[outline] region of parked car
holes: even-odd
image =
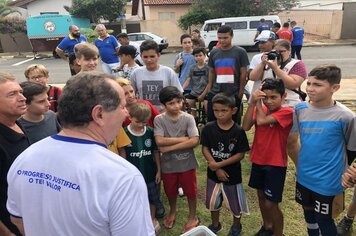
[[[151,39],[155,41],[159,46],[159,51],[161,52],[162,50],[167,48],[169,44],[168,43],[166,38],[163,38],[150,32],[140,32],[138,33],[129,33],[128,36],[130,41],[133,41],[139,44],[139,45],[144,41],[148,39]]]

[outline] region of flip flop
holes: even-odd
[[[172,229],[174,225],[176,218],[175,214],[174,216],[169,216],[166,218],[165,219],[163,223],[163,225],[166,227],[164,228],[171,229]]]
[[[187,232],[192,229],[196,227],[200,224],[200,220],[199,217],[197,217],[195,222],[190,224],[185,224],[183,231],[183,233]]]

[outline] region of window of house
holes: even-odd
[[[176,19],[175,12],[159,12],[158,15],[159,20],[174,20]]]

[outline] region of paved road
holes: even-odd
[[[310,70],[318,64],[333,63],[342,68],[343,78],[347,79],[354,78],[356,79],[356,46],[328,46],[326,47],[307,47],[302,50],[303,59],[307,66],[308,70]],[[27,66],[33,63],[39,63],[44,65],[50,70],[50,83],[65,83],[70,76],[68,65],[67,63],[60,59],[49,58],[41,59],[18,58],[8,59],[0,58],[0,71],[5,71],[14,74],[19,81],[24,81],[25,79],[23,72]],[[163,53],[159,62],[164,65],[172,66],[174,55],[174,53]],[[249,52],[249,58],[251,59],[256,52]],[[102,69],[99,65],[98,69]]]

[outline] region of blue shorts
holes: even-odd
[[[247,203],[245,195],[242,184],[231,185],[227,185],[223,183],[217,183],[207,177],[206,200],[206,207],[211,211],[219,211],[224,202],[226,208],[233,213],[236,218],[240,217],[242,213],[248,214],[249,212]]]
[[[258,165],[253,163],[252,165],[250,179],[248,185],[253,188],[264,191],[265,198],[273,202],[278,203],[282,201],[282,198],[286,174],[287,167],[281,167],[265,165]]]

